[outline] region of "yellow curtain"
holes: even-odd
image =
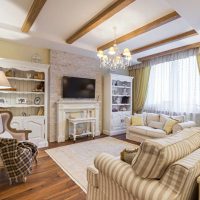
[[[196,56],[198,65],[199,71],[199,75],[200,73],[200,54],[199,54]]]
[[[130,69],[129,71],[129,75],[133,77],[134,77],[133,84],[133,113],[140,113],[142,110],[144,106],[147,95],[148,86],[150,71],[150,67],[148,63],[144,63],[137,66],[137,69]]]

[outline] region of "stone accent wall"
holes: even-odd
[[[98,60],[91,58],[59,51],[55,50],[51,50],[50,53],[50,61],[49,84],[49,118],[48,116],[49,122],[48,120],[49,126],[48,125],[49,138],[50,142],[56,141],[56,131],[57,133],[56,126],[57,115],[56,112],[56,103],[61,97],[62,90],[62,86],[61,81],[63,76],[70,76],[86,78],[91,78],[96,79],[96,99],[99,95],[100,107],[100,131],[102,131],[102,97],[103,77],[103,73],[99,66]]]

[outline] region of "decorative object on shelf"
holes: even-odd
[[[127,91],[124,87],[123,91],[123,95],[128,95]]]
[[[118,96],[116,99],[116,103],[119,104],[121,103],[121,100]]]
[[[16,104],[27,104],[27,99],[26,98],[18,97],[16,99]]]
[[[128,104],[129,102],[129,97],[125,96],[123,96],[122,99],[121,103],[124,104]]]
[[[41,100],[40,97],[35,97],[34,102],[35,105],[39,105]]]
[[[6,99],[4,98],[0,98],[0,105],[6,104]]]
[[[40,107],[37,114],[39,116],[43,116],[44,114],[44,108],[42,107]]]
[[[42,72],[38,72],[34,74],[34,79],[44,80],[44,73]]]
[[[38,85],[37,86],[32,92],[44,92],[44,83],[42,82]]]
[[[33,78],[32,77],[32,74],[30,73],[26,73],[26,77],[29,79]]]
[[[40,55],[36,53],[31,57],[31,62],[37,63],[41,63],[42,60],[41,59]]]
[[[122,111],[127,111],[127,108],[124,106],[120,106],[119,110]]]
[[[12,69],[10,69],[6,71],[5,74],[7,77],[15,77],[15,71]]]
[[[24,112],[22,112],[22,116],[26,116],[28,115]]]
[[[131,59],[132,57],[129,49],[127,48],[126,47],[121,55],[121,53],[118,47],[116,39],[116,27],[113,27],[115,38],[114,45],[108,49],[108,55],[106,54],[101,50],[98,51],[97,56],[99,57],[100,61],[100,67],[103,68],[107,68],[112,70],[119,69],[125,69],[131,65]]]
[[[112,110],[112,112],[118,112],[118,109],[115,107],[113,107]]]
[[[7,78],[6,77],[4,72],[2,71],[0,71],[0,89],[7,89],[11,88],[10,84]]]

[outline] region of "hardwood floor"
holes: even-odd
[[[45,153],[44,149],[40,149],[38,157],[38,164],[36,167],[34,164],[32,174],[28,176],[26,184],[16,184],[12,186],[8,186],[8,180],[4,172],[0,172],[0,200],[86,200],[86,195],[70,178],[70,177],[65,174],[60,167],[58,167],[56,163]],[[50,143],[48,148],[52,148],[60,146],[72,144],[74,141],[67,141],[63,143]],[[86,137],[81,139],[77,140],[77,143],[87,141],[91,139]],[[115,136],[115,137],[122,140],[126,140],[125,138],[125,134]],[[97,138],[105,137],[107,136],[103,135]],[[135,142],[130,142],[133,143]]]

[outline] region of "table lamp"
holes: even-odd
[[[4,72],[2,71],[0,71],[0,89],[7,89],[11,88],[10,84],[7,78],[6,77]]]

